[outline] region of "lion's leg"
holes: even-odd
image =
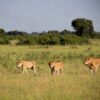
[[[56,74],[56,71],[54,69],[53,71],[53,76],[57,75]]]
[[[24,69],[21,74],[23,75],[24,73]]]
[[[63,72],[63,68],[60,69],[61,75]]]
[[[54,68],[52,71],[52,75],[55,76],[56,74],[56,70]]]
[[[26,75],[27,73],[27,69],[25,67],[22,72],[23,75],[25,71]]]
[[[97,67],[98,67],[97,65],[94,69],[94,73],[98,72],[97,71]]]
[[[36,74],[36,67],[34,67],[34,74]]]
[[[51,73],[53,76],[54,72],[54,69],[51,69]]]
[[[90,69],[90,73],[92,74],[93,73],[93,69]]]
[[[59,75],[59,71],[57,71],[57,75]]]
[[[56,72],[57,77],[58,76],[60,71],[60,69],[57,69]]]

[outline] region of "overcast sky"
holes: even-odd
[[[15,30],[30,32],[30,33],[35,31],[38,32],[46,31],[51,30],[58,30],[60,31],[64,29],[72,30],[71,23],[73,19],[78,18],[85,18],[89,19],[93,21],[94,28],[96,31],[100,31],[100,0],[0,0],[0,28],[2,28],[6,30],[6,31]]]

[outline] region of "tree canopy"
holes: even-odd
[[[82,18],[76,18],[78,19],[74,19],[72,22],[72,27],[76,30],[76,34],[79,36],[88,35],[92,36],[92,34],[94,31],[94,29],[92,21],[88,19]]]
[[[0,35],[5,35],[5,33],[6,33],[4,29],[0,28]]]

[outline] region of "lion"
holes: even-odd
[[[51,70],[51,74],[54,76],[55,75],[59,75],[61,71],[61,75],[63,72],[63,66],[64,66],[63,62],[59,61],[55,61],[53,62],[48,62],[48,64]]]
[[[92,72],[96,73],[98,68],[100,65],[100,58],[99,58],[88,57],[84,59],[84,64],[88,66],[91,73],[94,73]]]
[[[17,61],[17,66],[18,68],[22,68],[23,69],[22,74],[25,72],[26,73],[27,73],[27,69],[31,69],[35,72],[33,73],[36,73],[36,69],[37,65],[36,67],[36,61],[30,61],[22,60],[18,62]]]

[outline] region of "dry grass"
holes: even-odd
[[[100,100],[100,68],[97,73],[98,74],[91,75],[89,72],[88,68],[83,64],[82,59],[86,56],[90,56],[88,55],[100,57],[100,46],[97,46],[93,44],[94,45],[90,45],[78,46],[78,48],[72,48],[72,46],[54,46],[48,49],[40,46],[33,47],[27,46],[0,46],[0,100]],[[21,69],[16,68],[16,62],[20,59],[35,59],[38,63],[38,65],[40,68],[35,76],[30,69],[27,75],[21,75]],[[47,62],[53,60],[60,60],[64,62],[65,66],[63,75],[55,77],[52,77],[50,73],[49,66],[48,68]],[[86,50],[91,47],[90,51],[86,51]],[[95,43],[99,45],[99,41]]]

